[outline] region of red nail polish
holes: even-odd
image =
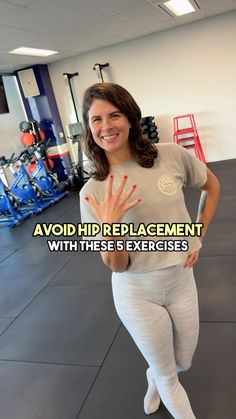
[[[135,183],[134,185],[131,186],[135,189],[137,186]]]
[[[85,196],[85,200],[88,201],[89,201],[89,197],[87,196]]]
[[[143,200],[140,198],[139,197],[138,202],[141,202]]]
[[[112,174],[110,174],[110,178],[113,179],[114,177],[114,175]]]
[[[126,180],[128,177],[127,175],[124,175],[123,178],[124,179]]]

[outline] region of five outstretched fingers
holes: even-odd
[[[104,210],[107,206],[112,211],[119,212],[124,214],[127,211],[135,206],[141,202],[140,198],[133,199],[131,202],[127,202],[136,189],[138,185],[134,184],[128,189],[128,191],[123,194],[123,193],[128,176],[124,174],[118,186],[117,192],[113,194],[112,189],[113,186],[114,174],[109,174],[106,186],[105,198],[102,204],[98,204],[96,200],[88,194],[83,198],[89,203],[93,210],[96,216],[101,210],[101,206],[105,205]]]

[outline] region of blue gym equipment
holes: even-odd
[[[22,121],[20,124],[20,129],[25,134],[23,138],[26,148],[21,152],[19,156],[14,158],[14,154],[8,160],[4,156],[0,157],[0,223],[8,222],[8,226],[14,227],[30,216],[39,214],[48,207],[53,205],[69,193],[66,189],[68,185],[66,182],[59,182],[56,176],[51,169],[50,163],[53,167],[53,162],[48,158],[47,151],[47,146],[50,140],[45,144],[43,140],[45,139],[44,133],[39,130],[37,121]],[[5,169],[11,172],[11,180],[6,176]],[[27,173],[31,168],[31,174]]]
[[[8,222],[8,226],[10,227],[14,227],[19,224],[24,220],[29,217],[33,215],[34,214],[30,211],[26,211],[22,212],[20,209],[19,204],[16,198],[11,193],[0,178],[0,223],[4,223]]]
[[[50,171],[46,151],[46,145],[41,142],[29,147],[28,146],[26,157],[31,162],[34,155],[34,161],[35,167],[30,176],[31,182],[36,185],[41,193],[41,198],[43,202],[50,201],[52,205],[57,202],[64,197],[68,195],[68,191],[59,191],[63,186],[62,182],[58,182],[57,177]]]
[[[31,215],[36,215],[42,212],[48,205],[43,204],[40,200],[40,195],[38,189],[35,185],[31,183],[27,172],[21,160],[23,156],[24,151],[19,157],[13,159],[13,155],[7,160],[3,155],[0,159],[0,165],[2,173],[7,166],[11,172],[13,176],[13,180],[7,187],[8,191],[16,200],[19,208],[21,212],[30,212]],[[17,163],[17,169],[14,168],[14,163],[18,162]]]
[[[52,174],[47,172],[43,159],[41,157],[39,149],[40,145],[32,147],[31,153],[27,148],[17,157],[13,159],[13,154],[10,159],[6,159],[4,156],[0,157],[0,166],[2,178],[6,181],[6,176],[4,176],[4,168],[8,168],[12,174],[13,178],[12,182],[8,186],[1,178],[0,185],[0,222],[8,222],[8,226],[13,227],[17,225],[22,221],[30,216],[39,214],[48,207],[53,205],[69,193],[66,191],[60,192],[56,189],[59,185],[57,178]],[[30,177],[24,165],[27,160],[31,161],[33,155],[37,158],[36,162],[36,166]],[[17,168],[13,167],[16,162],[17,164]]]

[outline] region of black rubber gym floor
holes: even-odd
[[[112,300],[109,269],[104,266],[96,253],[63,252],[50,253],[45,238],[33,238],[32,233],[36,222],[80,223],[78,194],[72,193],[68,197],[36,218],[29,219],[13,230],[0,225],[0,406],[0,419],[143,419],[147,417],[143,411],[143,399],[146,389],[145,371],[147,365],[117,317]],[[236,337],[236,283],[235,279],[236,265],[236,249],[235,245],[236,227],[236,167],[235,160],[208,164],[210,169],[217,175],[221,182],[221,200],[214,220],[205,239],[199,260],[195,268],[195,275],[199,293],[201,326],[199,342],[191,370],[180,375],[180,379],[187,391],[197,419],[236,419],[235,393],[236,383],[236,364],[235,359]],[[185,196],[191,215],[195,218],[199,191],[188,190]],[[170,415],[162,404],[159,411],[151,416],[155,419],[171,419]]]

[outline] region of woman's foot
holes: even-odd
[[[150,367],[146,370],[146,375],[148,383],[148,387],[144,400],[144,410],[147,415],[149,415],[157,411],[159,407],[160,403],[160,397],[157,390],[156,386]]]

